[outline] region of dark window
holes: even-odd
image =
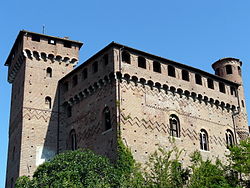
[[[226,65],[226,73],[228,74],[232,74],[232,66],[230,65]]]
[[[45,104],[47,109],[51,109],[52,105],[51,97],[47,96],[45,99]]]
[[[220,69],[218,67],[215,71],[215,74],[219,76],[220,76]]]
[[[214,81],[212,79],[208,78],[207,79],[208,88],[213,89],[214,89]]]
[[[54,39],[48,39],[48,44],[56,45],[56,40]]]
[[[66,111],[67,115],[67,117],[71,117],[72,115],[72,108],[69,104],[66,109],[67,113]]]
[[[138,59],[138,67],[140,67],[146,69],[146,59],[143,57],[139,56]]]
[[[32,35],[32,41],[40,42],[40,36],[38,35]]]
[[[196,84],[202,85],[202,78],[199,74],[195,74],[195,78]]]
[[[161,73],[161,64],[159,62],[155,61],[153,63],[153,71],[156,72]]]
[[[173,66],[169,65],[168,66],[168,76],[175,77],[176,77],[175,70],[175,68]]]
[[[64,43],[63,41],[64,47],[69,48],[73,47],[72,46],[72,43],[69,41],[64,41]]]
[[[78,83],[78,76],[77,75],[73,76],[72,82],[73,80],[73,86],[76,86]]]
[[[241,75],[241,69],[238,65],[238,74]]]
[[[225,93],[225,84],[220,82],[219,83],[219,91],[223,93]]]
[[[170,135],[174,137],[180,137],[180,125],[178,117],[174,115],[170,115],[169,121],[170,125]]]
[[[87,79],[88,75],[88,71],[86,67],[82,72],[82,78],[83,80]]]
[[[226,142],[227,148],[232,147],[234,144],[234,139],[232,131],[228,129],[227,131],[226,129]]]
[[[107,130],[111,129],[111,122],[110,111],[108,107],[105,107],[103,111],[104,121],[105,130]]]
[[[128,52],[124,51],[122,53],[122,61],[127,63],[130,64],[131,63],[130,54]]]
[[[189,72],[185,70],[182,70],[182,80],[189,81]]]
[[[245,106],[244,102],[245,101],[241,100],[242,104],[243,109]]]
[[[108,53],[107,55],[106,53],[103,57],[104,64],[105,66],[108,65],[109,59]]]
[[[98,62],[96,60],[92,65],[92,72],[94,73],[98,72]]]
[[[230,89],[230,91],[231,95],[237,96],[236,95],[236,89],[235,88],[231,86]]]
[[[203,128],[200,132],[200,149],[203,150],[208,151],[209,150],[208,139],[208,134],[207,133]]]
[[[12,176],[11,180],[11,184],[10,187],[13,188],[14,188],[14,180]]]
[[[69,148],[73,151],[77,149],[77,144],[76,133],[74,129],[72,131],[71,129],[70,136],[70,147],[72,148]]]
[[[63,85],[63,91],[66,92],[68,91],[69,87],[69,83],[67,82],[66,81]]]
[[[46,77],[52,77],[52,68],[48,67],[46,70]]]

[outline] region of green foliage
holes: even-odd
[[[159,147],[159,151],[157,151],[150,156],[147,164],[145,169],[146,187],[155,188],[173,188],[180,187],[178,188],[184,187],[185,183],[188,178],[189,173],[188,169],[184,169],[181,164],[178,160],[179,157],[181,153],[177,148],[172,149],[174,150],[166,151]],[[172,160],[171,158],[173,154],[175,154],[175,156]]]
[[[216,161],[216,164],[211,164],[213,163],[209,160],[203,161],[200,153],[196,151],[191,156],[192,165],[191,167],[192,171],[192,175],[191,175],[189,184],[188,188],[230,188],[231,186],[227,181],[223,168],[223,166],[219,160]]]

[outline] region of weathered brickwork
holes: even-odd
[[[212,159],[218,157],[224,161],[224,154],[228,153],[227,145],[235,144],[249,135],[244,93],[241,72],[242,61],[234,58],[223,58],[212,65],[215,71],[215,75],[183,64],[115,43],[111,43],[74,70],[73,68],[78,60],[78,52],[83,44],[79,42],[25,31],[20,31],[15,43],[5,64],[9,67],[8,81],[12,84],[12,97],[9,132],[9,145],[6,187],[11,188],[18,176],[25,175],[32,176],[38,165],[51,159],[55,154],[68,150],[74,150],[78,148],[89,148],[99,154],[107,156],[112,160],[116,160],[117,138],[121,137],[125,145],[130,148],[136,160],[143,163],[147,160],[149,155],[160,147],[170,149],[175,146],[184,150],[180,158],[184,165],[189,165],[189,154],[198,149],[204,157]]]

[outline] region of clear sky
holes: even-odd
[[[237,1],[233,0],[211,0],[207,1],[195,0],[128,0],[124,1],[114,0],[66,0],[45,0],[41,1],[27,0],[1,0],[0,5],[0,94],[1,103],[0,112],[1,116],[0,133],[0,188],[4,187],[6,168],[8,137],[8,124],[9,120],[11,85],[7,83],[7,67],[4,67],[4,63],[19,31],[23,29],[35,32],[42,32],[42,26],[45,25],[46,29],[45,34],[62,37],[67,36],[74,40],[78,40],[85,43],[80,52],[80,62],[84,61],[112,41],[118,42],[150,53],[170,59],[213,73],[211,64],[217,60],[224,57],[233,57],[241,59],[243,63],[243,75],[247,107],[250,109],[250,76],[248,71],[250,71],[250,0],[244,0]]]

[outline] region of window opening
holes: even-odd
[[[220,82],[219,83],[219,91],[223,93],[225,93],[225,84]]]
[[[111,124],[110,111],[108,107],[105,107],[103,111],[104,119],[105,130],[107,130],[111,129]]]
[[[76,75],[74,76],[73,77],[73,86],[76,86],[78,83],[78,76]]]
[[[234,139],[232,131],[228,129],[227,131],[226,129],[226,140],[227,148],[232,147],[234,144]]]
[[[169,121],[170,125],[170,135],[174,137],[180,137],[180,125],[178,117],[174,115],[170,115]]]
[[[146,69],[146,59],[143,57],[139,56],[138,59],[138,67],[140,67]]]
[[[228,74],[232,74],[232,66],[230,65],[226,65],[226,73]]]
[[[69,41],[64,41],[64,43],[63,41],[64,47],[69,48],[73,47],[72,46],[72,43]]]
[[[45,104],[47,109],[51,109],[52,105],[51,107],[51,97],[47,96],[45,99]]]
[[[83,80],[87,79],[88,75],[88,71],[87,68],[85,68],[82,73],[82,78]]]
[[[92,68],[93,72],[94,73],[98,72],[98,62],[96,61],[92,64]]]
[[[182,70],[182,80],[189,81],[189,72],[185,70]]]
[[[214,89],[214,81],[212,79],[208,78],[207,79],[208,88],[213,89]]]
[[[52,39],[48,39],[48,44],[56,45],[56,40]]]
[[[155,61],[153,63],[153,71],[156,72],[161,73],[161,64],[159,62]]]
[[[52,77],[52,68],[48,67],[46,71],[46,77]]]
[[[107,64],[108,66],[109,58],[108,53],[107,55],[106,53],[103,57],[105,67]]]
[[[71,150],[73,151],[77,149],[77,144],[76,133],[74,129],[72,130],[71,130],[70,134],[70,138]]]
[[[238,65],[238,74],[241,75],[241,69]]]
[[[196,84],[202,85],[202,78],[199,74],[195,74],[195,78]]]
[[[131,62],[130,54],[128,52],[124,51],[122,53],[122,61],[127,63],[130,64]]]
[[[169,65],[168,66],[168,76],[175,77],[176,77],[175,70],[175,68],[173,66]]]
[[[200,132],[200,149],[203,150],[208,151],[209,150],[208,141],[208,134],[207,133],[203,128]]]
[[[38,35],[32,35],[32,41],[40,42],[40,36]]]

